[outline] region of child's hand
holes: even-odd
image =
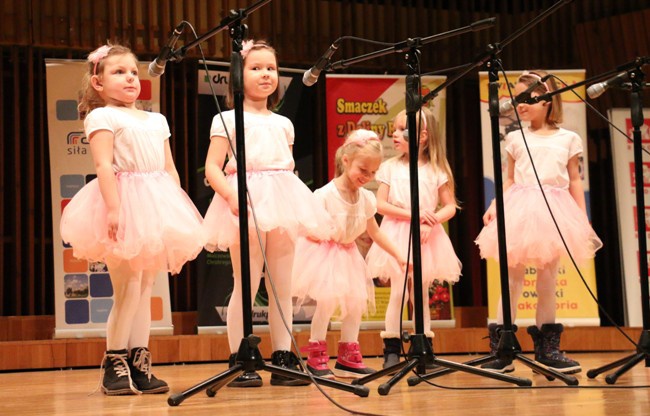
[[[231,192],[226,200],[228,203],[230,210],[233,215],[238,216],[239,214],[238,197],[236,193],[235,192]]]
[[[408,271],[412,273],[413,265],[412,263],[407,265],[406,259],[400,255],[400,256],[396,258],[399,264],[401,269],[405,269],[408,268]]]
[[[421,223],[430,225],[431,226],[435,225],[439,223],[439,219],[436,215],[435,211],[431,210],[423,210],[420,215]]]
[[[433,227],[427,224],[422,224],[420,230],[420,236],[421,244],[425,244],[431,234]]]
[[[108,230],[108,236],[112,241],[117,241],[117,233],[119,221],[119,209],[109,209],[107,214]]]
[[[484,225],[488,225],[491,222],[496,218],[496,207],[494,203],[492,203],[487,210],[483,216],[483,219]]]

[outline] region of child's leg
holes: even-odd
[[[402,295],[404,283],[404,275],[400,275],[391,277],[391,285],[390,296],[386,311],[385,320],[385,333],[387,334],[386,338],[400,338],[399,330],[402,313]],[[409,292],[407,289],[405,296],[405,302],[409,302]]]
[[[517,303],[523,291],[523,285],[525,273],[525,266],[521,265],[517,266],[508,268],[509,282],[509,291],[511,307],[511,319],[514,324],[516,318],[517,308]],[[497,315],[497,323],[502,326],[503,323],[502,296],[499,299]]]
[[[141,283],[142,273],[132,270],[127,261],[107,261],[109,272],[114,293],[114,302],[110,312],[107,324],[107,350],[120,350],[127,349],[129,338],[131,334],[134,321],[134,317],[138,309],[141,295]]]
[[[550,324],[555,323],[556,315],[556,282],[558,266],[558,262],[554,261],[543,268],[537,268],[537,279],[536,283],[537,299],[536,322],[537,327],[541,328],[543,324]]]
[[[310,340],[317,341],[322,341],[326,340],[327,331],[330,320],[335,310],[335,305],[328,303],[322,303],[318,302],[316,308],[316,309],[311,322],[311,331]]]
[[[230,253],[234,277],[234,286],[228,306],[227,317],[227,329],[229,345],[231,353],[236,353],[243,337],[243,319],[242,296],[241,267],[241,255],[240,246],[237,245],[230,248]],[[262,252],[257,239],[249,243],[251,298],[254,299],[259,287],[263,265],[263,261]],[[265,243],[266,235],[264,232],[262,235],[263,244]],[[251,313],[250,310],[245,313]]]
[[[346,306],[347,312],[346,316],[342,318],[341,333],[341,342],[353,343],[358,341],[360,326],[363,314],[364,305],[357,302],[349,302]]]
[[[273,351],[286,351],[291,350],[291,337],[280,316],[280,310],[283,315],[290,332],[292,330],[293,310],[291,291],[291,272],[294,255],[294,245],[287,233],[279,230],[273,230],[268,233],[266,248],[266,253],[268,265],[268,272],[265,280],[269,301],[269,325]],[[268,274],[271,276],[279,304],[276,302],[276,298],[273,294],[273,290]]]
[[[559,348],[561,336],[564,329],[563,324],[555,324],[556,310],[556,282],[558,261],[549,264],[542,268],[538,268],[537,283],[536,287],[538,303],[536,317],[536,325],[528,328],[528,332],[533,340],[534,344],[536,361],[565,374],[570,374],[582,371],[578,362],[567,357]]]
[[[130,349],[128,362],[132,379],[139,391],[146,394],[163,393],[170,391],[167,383],[153,375],[151,366],[152,362],[152,355],[148,348],[151,325],[151,294],[156,275],[159,271],[143,271],[142,276],[140,301],[134,317],[129,342]]]
[[[134,316],[129,341],[129,349],[137,347],[148,347],[151,324],[151,294],[157,271],[143,271],[140,289],[140,297],[138,306]]]

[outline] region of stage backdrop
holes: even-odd
[[[641,307],[642,300],[649,303],[650,299],[641,300],[639,262],[639,256],[636,214],[637,209],[635,188],[633,143],[624,136],[612,128],[610,136],[613,157],[618,217],[619,236],[624,280],[624,288],[626,307],[626,325],[632,327],[639,327],[643,326]],[[612,109],[609,114],[610,120],[613,124],[632,138],[633,132],[629,107],[619,109]],[[648,197],[650,190],[650,164],[647,160],[643,162],[643,174],[646,226],[646,232],[650,231],[650,207]],[[650,113],[650,109],[644,109],[646,117],[641,127],[642,145],[645,151],[650,150],[650,119],[647,118]]]
[[[571,262],[568,260],[560,264],[557,282],[557,321],[569,325],[600,325],[597,305],[592,299]],[[488,108],[488,72],[480,72],[480,95],[485,201],[486,210],[495,195],[491,129]],[[563,127],[578,133],[582,138],[584,151],[581,158],[580,167],[585,193],[588,216],[590,211],[589,186],[587,164],[587,138],[585,104],[569,91],[562,94],[564,117]],[[535,275],[535,267],[528,267],[522,296],[518,301],[516,323],[521,326],[533,325],[535,321],[536,300]],[[490,259],[487,263],[489,321],[496,321],[498,303],[500,296],[500,275],[498,262]],[[507,172],[507,154],[504,149],[503,139],[508,132],[517,129],[515,113],[508,116],[503,116],[499,119],[501,147],[502,171],[505,179]],[[584,70],[549,70],[569,85],[584,80]],[[591,290],[596,294],[596,285],[594,264],[592,260],[580,270]],[[505,81],[500,73],[499,99],[503,101],[510,98]],[[518,77],[523,71],[506,71],[512,90]],[[574,91],[584,97],[585,93],[584,87],[579,87]],[[548,232],[557,232],[555,229]]]
[[[313,157],[312,136],[314,122],[311,111],[314,107],[315,91],[304,86],[301,80],[304,71],[290,68],[279,68],[280,73],[279,88],[282,101],[277,112],[289,118],[293,123],[295,132],[294,157],[296,164],[296,173],[308,186],[313,184]],[[196,260],[198,272],[197,298],[198,312],[198,333],[225,333],[226,327],[227,306],[233,289],[233,275],[229,252],[211,252],[203,251]],[[209,143],[209,133],[213,117],[218,113],[210,85],[211,82],[222,110],[227,111],[223,100],[227,92],[229,77],[229,62],[209,61],[207,74],[202,61],[198,72],[199,114],[199,134],[194,152],[195,180],[195,188],[191,196],[200,212],[204,215],[214,194],[205,177],[204,165]],[[267,331],[268,305],[268,296],[263,279],[253,305],[253,320],[255,332]],[[283,311],[287,316],[293,312],[294,328],[300,330],[302,324],[308,324],[313,314],[313,306],[307,305],[295,311]]]
[[[328,147],[328,170],[330,179],[334,177],[334,156],[337,149],[343,142],[348,132],[358,128],[370,129],[376,132],[384,145],[386,159],[395,155],[392,142],[393,122],[396,115],[405,108],[405,76],[337,75],[327,73],[326,82],[327,137]],[[429,306],[434,327],[455,327],[453,316],[453,300],[448,285],[436,285],[430,288]],[[390,294],[390,287],[383,287],[376,281],[375,293],[376,303],[376,313],[364,318],[362,328],[383,328],[386,308]],[[446,98],[444,89],[432,100],[427,105],[434,113],[439,123],[441,137],[445,138]],[[445,81],[445,76],[423,76],[421,80],[423,97]],[[364,256],[369,248],[370,242],[365,234],[357,240],[357,244]],[[367,187],[375,192],[378,185],[372,181]],[[406,321],[404,327],[413,328],[413,321]],[[404,320],[411,316],[405,308]],[[334,320],[332,327],[337,328],[340,324]]]
[[[55,305],[56,319],[55,338],[75,338],[87,336],[105,336],[105,326],[113,301],[113,291],[106,265],[100,262],[92,263],[74,258],[72,254],[72,248],[61,241],[59,225],[62,211],[70,200],[84,185],[95,177],[94,166],[87,138],[85,137],[83,123],[78,114],[77,107],[82,78],[87,69],[87,61],[57,60],[46,60],[47,104],[52,200],[53,245],[55,281]],[[173,334],[167,273],[159,273],[153,289],[151,304],[152,316],[152,335]],[[140,62],[139,70],[142,89],[138,102],[139,106],[148,111],[159,111],[159,78],[150,79],[147,74],[148,62]]]

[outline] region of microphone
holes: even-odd
[[[593,99],[597,98],[605,92],[608,88],[615,87],[619,86],[626,81],[629,75],[628,72],[621,72],[615,76],[605,81],[589,86],[586,91],[588,96]]]
[[[167,43],[161,50],[157,57],[150,64],[148,68],[148,72],[149,76],[153,77],[157,77],[162,75],[165,70],[165,66],[167,61],[173,58],[173,47],[179,38],[187,22],[183,21],[174,29]]]
[[[511,114],[520,103],[526,102],[531,100],[531,94],[536,88],[544,83],[549,77],[550,79],[551,74],[548,74],[538,80],[536,79],[527,89],[516,96],[512,99],[507,100],[503,102],[499,105],[499,114],[505,116]]]
[[[313,85],[317,82],[319,76],[322,71],[327,65],[330,59],[339,47],[339,40],[336,40],[329,48],[319,59],[314,66],[305,72],[303,78],[303,84],[309,87]]]

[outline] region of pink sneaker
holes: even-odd
[[[339,377],[346,378],[359,378],[375,372],[373,369],[366,367],[363,363],[360,351],[360,347],[358,342],[339,342],[338,355],[334,370],[334,374]]]
[[[327,345],[325,340],[317,341],[310,340],[308,346],[300,348],[300,352],[308,352],[307,367],[308,371],[314,375],[317,376],[329,379],[333,379],[335,378],[333,373],[328,366],[329,356],[327,353]]]

